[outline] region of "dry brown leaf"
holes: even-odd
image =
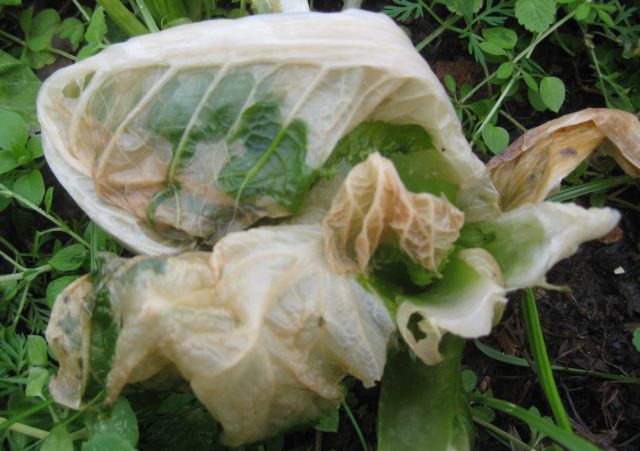
[[[323,228],[327,258],[334,271],[344,273],[358,270],[366,274],[368,263],[379,244],[389,244],[395,235],[400,247],[411,258],[436,274],[439,263],[446,257],[451,246],[458,237],[465,215],[449,202],[444,195],[437,197],[428,193],[412,193],[406,189],[391,161],[374,152],[366,161],[355,166],[348,175],[323,222]]]
[[[628,175],[640,178],[640,120],[633,114],[614,109],[585,109],[548,122],[527,132],[515,141],[501,154],[492,159],[488,165],[493,183],[501,194],[501,206],[506,212],[528,202],[541,202],[561,181],[598,148],[612,156]]]

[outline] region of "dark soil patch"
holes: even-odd
[[[557,265],[548,275],[550,283],[570,287],[567,293],[537,290],[538,306],[547,348],[552,364],[623,375],[640,376],[640,354],[631,343],[632,331],[640,325],[640,261],[637,220],[637,213],[626,212],[621,227],[623,235],[617,242],[610,244],[596,242],[585,244],[577,254]],[[640,386],[556,372],[556,379],[564,405],[576,431],[605,449],[634,450],[640,448]],[[551,415],[544,396],[533,371],[497,362],[485,356],[469,344],[464,362],[476,371],[483,385],[491,390],[495,397],[509,400],[523,407],[536,406],[545,415]],[[483,341],[504,352],[530,360],[528,346],[517,302],[519,295],[514,295],[502,323],[494,329],[492,337]],[[479,449],[489,449],[491,439],[480,435]],[[512,419],[499,417],[498,423],[508,430],[513,423]],[[526,439],[529,431],[517,427],[518,432]]]

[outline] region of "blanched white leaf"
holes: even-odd
[[[491,253],[498,263],[502,271],[506,289],[516,289],[546,284],[545,275],[555,263],[575,253],[581,243],[603,236],[611,230],[619,221],[620,215],[617,211],[607,208],[602,209],[596,208],[585,209],[574,204],[565,204],[550,202],[544,202],[540,204],[525,204],[494,219],[467,225],[462,229],[460,243],[470,247],[482,247]]]
[[[121,325],[112,366],[108,374],[106,386],[109,400],[114,401],[125,384],[170,375],[173,369],[190,382],[194,393],[224,428],[224,441],[233,446],[266,438],[298,424],[316,421],[338,405],[344,394],[340,381],[348,373],[370,386],[381,378],[389,339],[394,327],[391,317],[379,298],[362,287],[353,276],[341,276],[332,272],[325,258],[320,227],[300,225],[258,228],[228,235],[217,244],[213,253],[193,253],[175,257],[138,258],[111,262],[110,277],[107,283],[114,321]],[[52,394],[57,401],[67,382],[59,376]],[[67,312],[63,293],[53,311]],[[92,356],[82,356],[74,349],[76,360],[87,366]],[[69,373],[63,366],[59,374]]]
[[[89,343],[87,339],[90,329],[90,312],[86,307],[86,298],[92,290],[92,284],[88,275],[78,279],[68,286],[58,297],[51,314],[46,332],[46,338],[60,365],[57,377],[50,382],[49,390],[55,397],[57,402],[66,406],[76,409],[80,408],[82,396],[89,378],[89,366],[81,364],[89,360]]]
[[[397,312],[397,322],[400,333],[409,346],[421,360],[430,365],[440,362],[442,358],[438,348],[444,334],[451,333],[466,338],[474,338],[489,334],[492,326],[501,316],[504,306],[507,302],[500,269],[491,255],[483,249],[465,249],[454,255],[443,272],[443,277],[425,292],[416,296],[401,296],[402,301]],[[418,317],[414,327],[413,319],[414,315]]]
[[[213,242],[228,232],[245,228],[260,218],[296,214],[318,170],[327,160],[339,139],[363,121],[379,121],[397,124],[416,124],[424,128],[455,169],[469,209],[481,210],[496,200],[483,165],[471,151],[443,88],[401,29],[383,15],[360,11],[350,11],[337,14],[278,14],[191,24],[132,39],[55,73],[43,86],[38,104],[46,157],[57,177],[88,215],[132,250],[146,254],[166,254],[192,247],[198,242]],[[488,191],[489,200],[476,196],[478,184]]]
[[[464,214],[451,204],[444,195],[437,197],[428,193],[411,193],[403,184],[392,162],[374,152],[363,162],[355,166],[348,174],[323,221],[323,229],[327,257],[333,269],[340,273],[358,271],[367,274],[369,261],[380,244],[392,244],[394,239],[398,239],[398,246],[413,260],[436,274],[440,263],[448,254],[450,249],[457,238],[464,219]]]

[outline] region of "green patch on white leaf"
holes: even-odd
[[[460,240],[456,243],[465,247],[480,247],[491,253],[498,263],[504,275],[506,289],[515,289],[546,284],[545,274],[557,262],[573,254],[581,243],[600,237],[610,231],[618,221],[620,216],[616,211],[609,209],[585,209],[575,205],[549,202],[538,204],[526,204],[495,219],[466,225],[462,230]]]
[[[409,346],[421,360],[430,365],[436,364],[442,360],[439,348],[442,337],[448,332],[468,339],[489,334],[495,319],[499,317],[506,302],[500,269],[491,255],[482,249],[465,249],[452,256],[450,261],[443,271],[442,279],[434,284],[430,289],[418,295],[400,297],[401,303],[397,312],[397,323],[402,336]]]

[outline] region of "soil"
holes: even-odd
[[[547,349],[552,364],[614,374],[639,376],[640,355],[631,342],[632,333],[640,324],[640,266],[638,213],[621,210],[624,216],[613,242],[594,242],[583,245],[578,253],[557,265],[548,275],[548,281],[554,284],[569,287],[570,291],[560,292],[537,290],[536,297]],[[632,384],[608,381],[594,377],[575,376],[556,372],[555,376],[563,403],[576,431],[606,450],[637,450],[640,446],[640,387]],[[490,389],[495,397],[509,400],[521,406],[537,406],[543,415],[551,415],[533,370],[500,363],[484,355],[469,343],[464,361],[477,374],[483,388]],[[502,322],[484,342],[506,353],[530,360],[527,340],[518,306],[518,295],[514,295]],[[491,439],[480,434],[478,449],[490,449]],[[498,424],[508,430],[513,423],[511,419],[498,417]],[[525,438],[529,433],[523,428],[518,426],[517,431]]]

